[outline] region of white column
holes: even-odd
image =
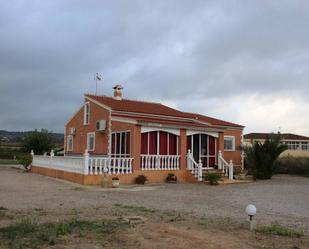
[[[222,159],[221,161],[222,157],[222,152],[223,151],[219,150],[218,155],[218,169],[221,170],[222,168]]]
[[[188,148],[187,159],[187,169],[193,169],[191,168],[191,164],[190,161],[191,163],[190,158],[191,150],[189,149]]]
[[[230,160],[229,167],[229,180],[233,180],[233,162],[234,161]]]
[[[89,154],[87,149],[86,148],[84,155],[84,175],[88,175],[89,173]]]
[[[202,181],[202,168],[203,164],[202,166],[202,161],[200,158],[198,165],[198,181]]]

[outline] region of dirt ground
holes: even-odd
[[[9,226],[25,218],[30,218],[40,223],[49,222],[57,222],[70,219],[96,220],[107,219],[122,219],[131,223],[128,228],[114,232],[105,237],[91,233],[83,237],[72,234],[61,236],[57,239],[55,245],[42,244],[38,248],[168,248],[294,248],[309,248],[309,244],[307,232],[308,223],[309,191],[309,178],[279,176],[270,181],[245,184],[213,187],[197,184],[187,184],[139,186],[128,186],[117,190],[94,187],[86,187],[6,167],[0,166],[0,208],[0,228]],[[282,224],[295,228],[305,228],[305,236],[301,238],[293,238],[284,236],[270,235],[248,230],[245,220],[244,210],[245,205],[254,200],[261,214],[256,217],[258,223],[269,224],[274,221],[278,221]],[[14,248],[7,243],[9,242],[0,238],[0,248]]]

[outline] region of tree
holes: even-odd
[[[35,154],[42,154],[49,151],[55,147],[55,141],[53,136],[52,133],[45,129],[41,129],[41,131],[40,132],[36,130],[26,135],[24,139],[23,140],[22,144],[24,152],[29,153],[33,150]]]
[[[258,179],[270,179],[274,173],[275,169],[275,162],[281,153],[287,149],[286,145],[280,143],[281,139],[279,134],[275,134],[267,138],[264,143],[256,141],[251,147],[244,147],[246,162],[254,177]]]

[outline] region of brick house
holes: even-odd
[[[209,169],[217,168],[221,170],[233,170],[229,167],[242,167],[242,154],[240,148],[242,138],[243,126],[229,122],[194,113],[183,112],[158,103],[139,101],[122,98],[122,86],[117,84],[114,88],[114,97],[85,94],[84,104],[65,125],[65,158],[81,158],[86,154],[87,165],[82,177],[73,175],[76,171],[71,172],[70,176],[65,177],[62,172],[60,177],[85,184],[100,184],[103,172],[107,172],[111,175],[117,175],[122,183],[134,183],[135,177],[142,174],[147,177],[149,182],[164,182],[168,173],[174,173],[178,178],[180,182],[192,182],[201,178],[201,171]],[[34,163],[34,171],[40,171],[40,165]]]

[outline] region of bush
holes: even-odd
[[[177,176],[175,174],[171,173],[169,173],[166,179],[166,182],[169,183],[173,182],[173,183],[177,182]]]
[[[309,158],[303,157],[292,157],[286,156],[288,157],[283,157],[278,159],[276,162],[275,173],[280,174],[291,174],[308,176],[309,178]]]
[[[26,154],[24,155],[19,157],[18,159],[18,163],[22,165],[26,170],[29,170],[30,168],[30,166],[32,162],[32,156],[30,154]]]
[[[140,175],[136,177],[135,182],[136,184],[140,184],[144,185],[147,180],[146,176],[142,175]]]
[[[267,138],[263,144],[259,142],[255,142],[252,147],[245,147],[244,149],[246,158],[246,162],[252,175],[257,179],[270,179],[275,171],[275,162],[281,153],[287,149],[286,145],[280,143],[280,134],[270,137],[272,138]]]
[[[220,173],[207,173],[204,177],[205,180],[208,181],[209,181],[210,185],[218,185],[218,182],[221,178],[222,177]]]

